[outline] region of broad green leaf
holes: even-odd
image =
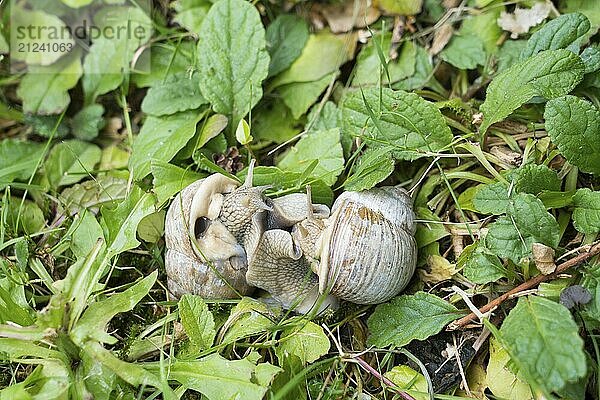
[[[594,0],[561,0],[560,3],[561,6],[560,11],[564,13],[571,13],[575,12],[584,14],[590,21],[593,28],[591,32],[596,33],[600,24],[600,10],[596,1]]]
[[[69,128],[66,120],[59,115],[44,115],[24,114],[24,122],[32,127],[34,132],[38,135],[47,138],[61,138],[67,136],[69,133]]]
[[[589,267],[582,269],[583,277],[580,284],[592,294],[592,299],[590,302],[583,306],[582,314],[589,320],[593,320],[597,325],[600,320],[600,263],[596,263],[589,266]]]
[[[426,207],[416,207],[415,212],[418,219],[423,221],[417,225],[417,229],[415,234],[415,238],[419,249],[438,241],[443,238],[448,236],[451,234],[446,229],[441,219]]]
[[[474,15],[468,15],[462,22],[460,30],[460,34],[465,35],[477,35],[481,40],[485,50],[488,55],[498,52],[498,41],[502,35],[502,29],[497,25],[497,20],[505,9],[505,6],[496,5],[485,10],[483,13]]]
[[[191,32],[197,34],[200,32],[202,22],[206,16],[212,4],[212,1],[206,0],[177,0],[170,5],[175,9],[176,13],[172,20]]]
[[[502,265],[498,257],[492,254],[481,246],[477,245],[475,248],[467,247],[461,254],[457,263],[462,269],[464,276],[472,282],[478,284],[486,284],[507,276],[507,271]]]
[[[52,148],[44,165],[45,172],[49,183],[55,189],[65,185],[69,185],[76,183],[89,176],[94,170],[94,166],[100,161],[101,155],[101,151],[99,147],[93,144],[77,140],[67,140],[57,144]]]
[[[573,220],[573,224],[578,231],[588,234],[591,234],[600,232],[600,191],[592,191],[587,188],[578,189],[573,199],[575,207],[572,216]]]
[[[431,60],[431,58],[426,49],[421,46],[415,44],[416,51],[415,62],[415,72],[412,76],[408,77],[393,85],[393,89],[399,89],[409,91],[416,89],[420,89],[426,86],[434,86],[437,82],[433,76],[433,66]]]
[[[511,371],[510,364],[510,356],[495,338],[491,338],[489,342],[489,360],[486,371],[486,385],[495,396],[509,400],[515,400],[534,399],[530,387],[524,380],[522,376],[516,375]]]
[[[82,69],[79,51],[73,51],[72,53],[47,66],[30,66],[27,74],[23,77],[17,91],[17,95],[23,100],[23,111],[27,113],[40,114],[59,114],[68,106],[71,100],[68,91],[76,85],[82,74]]]
[[[137,228],[141,219],[155,211],[155,199],[151,193],[144,193],[138,186],[133,187],[127,198],[119,204],[116,208],[110,209],[105,206],[102,209],[102,223],[105,233],[106,241],[110,255],[116,255],[133,248],[137,247],[140,243],[136,237]]]
[[[370,88],[363,91],[356,91],[348,95],[344,101],[342,110],[343,116],[344,130],[353,136],[358,136],[372,146],[394,146],[394,156],[403,159],[413,159],[422,157],[424,152],[435,152],[444,150],[450,143],[452,139],[452,134],[441,113],[436,106],[414,93],[409,93],[398,90]]]
[[[600,153],[600,112],[592,103],[577,97],[569,95],[552,100],[547,103],[544,115],[547,132],[553,141],[567,160],[578,167],[581,171],[600,175],[600,157],[596,156]]]
[[[381,147],[374,149],[369,149],[362,155],[353,169],[352,173],[346,180],[343,185],[346,191],[360,191],[369,189],[385,179],[393,172],[395,163],[391,155],[391,149],[387,147]]]
[[[303,137],[296,145],[292,147],[278,163],[278,167],[286,171],[299,172],[303,172],[313,161],[317,160],[318,164],[314,169],[310,176],[323,180],[329,186],[333,185],[344,168],[344,164],[343,151],[340,142],[340,130],[336,128],[330,130],[313,132]]]
[[[545,298],[534,296],[520,297],[516,307],[512,310],[504,321],[500,330],[501,341],[510,355],[512,360],[528,380],[544,390],[546,394],[561,390],[567,383],[576,381],[586,375],[586,358],[583,348],[583,341],[579,335],[579,329],[568,310],[563,306]]]
[[[336,104],[331,101],[326,101],[321,108],[320,104],[314,105],[307,116],[308,124],[312,124],[310,130],[329,130],[340,126],[340,122],[341,114],[339,109]],[[310,127],[307,124],[306,129]]]
[[[302,131],[302,127],[301,123],[292,117],[290,109],[281,101],[275,101],[269,104],[259,105],[255,112],[253,112],[253,119],[252,124],[253,134],[258,141],[271,141],[278,144],[286,141],[292,138]]]
[[[545,24],[529,38],[527,44],[520,57],[522,60],[535,55],[542,51],[547,50],[568,49],[578,53],[581,39],[590,30],[590,22],[585,15],[578,13],[567,14],[561,15]]]
[[[132,82],[138,87],[149,87],[161,84],[171,75],[184,72],[189,71],[194,67],[194,56],[196,52],[196,47],[194,41],[185,41],[172,45],[164,42],[160,42],[148,47],[147,49],[140,57],[138,72],[131,75]],[[146,56],[149,52],[149,57]]]
[[[483,42],[478,35],[472,34],[467,35],[454,36],[444,50],[440,54],[440,58],[459,69],[474,69],[481,65],[484,65],[486,60],[486,55]]]
[[[5,139],[0,142],[0,182],[4,182],[9,183],[16,179],[21,181],[28,180],[35,171],[35,167],[44,153],[44,145],[36,142],[14,139]]]
[[[207,102],[203,97],[200,91],[200,79],[197,73],[190,76],[189,73],[182,72],[175,74],[169,75],[164,83],[158,84],[149,89],[141,105],[143,112],[157,116],[174,114],[178,112],[196,109]]]
[[[209,311],[208,307],[201,297],[191,294],[184,294],[179,301],[178,306],[182,325],[188,338],[192,344],[195,352],[209,349],[213,344],[216,335],[215,324],[212,313]]]
[[[107,324],[119,313],[129,311],[143,299],[149,292],[156,281],[158,272],[154,271],[148,276],[140,280],[129,288],[121,292],[114,294],[109,297],[90,304],[79,320],[76,324],[70,335],[73,340],[76,344],[81,345],[87,341],[95,341],[113,344],[118,340],[107,333]]]
[[[305,21],[301,18],[292,14],[280,14],[268,27],[266,31],[266,37],[267,49],[270,55],[269,71],[268,76],[274,76],[289,67],[300,55],[308,39],[309,35],[308,27]]]
[[[584,49],[580,56],[584,62],[585,68],[585,73],[587,74],[595,72],[600,70],[600,47],[596,46],[591,46]]]
[[[532,246],[535,241],[532,237],[521,235],[512,219],[506,216],[502,216],[489,226],[489,229],[485,237],[485,246],[494,254],[499,257],[509,259],[516,263],[518,263],[525,257],[531,254],[531,250]]]
[[[149,40],[152,32],[152,21],[139,7],[121,7],[115,6],[102,8],[94,17],[94,21],[100,30],[105,26],[111,26],[114,30],[123,32],[141,32],[141,35],[131,35],[123,34],[112,37],[102,36],[94,40],[84,60],[83,68],[84,72],[82,82],[87,104],[92,103],[99,96],[117,88],[131,69],[130,63],[137,49]]]
[[[423,292],[418,292],[413,295],[402,295],[393,299],[388,303],[378,305],[368,320],[369,333],[368,344],[380,347],[386,347],[392,345],[396,347],[402,347],[414,340],[423,340],[441,331],[445,325],[461,316],[461,314],[453,305],[434,295]]]
[[[507,40],[502,46],[498,52],[497,56],[498,64],[496,70],[499,73],[504,71],[515,64],[520,60],[520,55],[527,45],[527,40]]]
[[[29,65],[38,65],[47,66],[52,64],[68,52],[75,44],[74,40],[68,32],[66,24],[59,18],[55,15],[39,10],[30,10],[20,6],[15,3],[10,11],[11,39],[11,59],[14,61],[23,61]],[[32,51],[43,44],[47,44],[57,48],[57,51]],[[31,51],[17,51],[20,46]],[[32,27],[31,31],[26,28]]]
[[[333,72],[332,74],[326,75],[320,79],[315,81],[301,82],[297,82],[284,85],[278,88],[279,95],[285,104],[290,110],[294,119],[299,119],[318,99],[325,89],[329,86],[336,76],[338,72]]]
[[[10,48],[2,32],[0,32],[0,54],[5,54],[9,53],[10,49]]]
[[[85,376],[85,387],[89,393],[93,396],[94,400],[110,400],[110,394],[115,390],[116,382],[116,374],[102,364],[97,362],[87,353],[83,353],[78,369],[81,376]]]
[[[477,211],[486,214],[499,215],[505,213],[508,206],[509,198],[509,190],[503,182],[497,182],[492,184],[480,185],[473,198],[473,204]]]
[[[222,0],[213,5],[202,23],[200,34],[201,38],[198,45],[200,86],[203,95],[212,105],[215,112],[231,115],[231,128],[233,132],[238,123],[257,103],[262,96],[262,81],[266,78],[268,71],[269,57],[266,50],[265,31],[258,12],[254,6],[243,0]],[[230,31],[235,26],[235,35]]]
[[[61,0],[63,3],[70,7],[74,8],[78,8],[86,6],[92,3],[93,0]]]
[[[126,197],[127,185],[127,181],[107,175],[103,175],[96,178],[65,188],[59,196],[61,203],[69,215],[74,215],[84,209],[88,209],[94,213],[98,212],[100,206],[104,204],[122,201]]]
[[[151,161],[151,170],[153,177],[154,192],[158,200],[158,204],[162,204],[181,190],[202,177],[203,176],[190,170],[186,170],[165,162],[159,161]]]
[[[383,10],[388,14],[405,15],[415,15],[420,13],[423,4],[423,0],[405,0],[401,1],[395,0],[380,0],[378,3],[379,7]]]
[[[99,239],[103,238],[103,232],[101,227],[92,212],[85,210],[81,213],[76,215],[66,236],[71,238],[70,243],[70,248],[74,255],[79,259],[85,258],[90,252]]]
[[[561,181],[555,171],[544,165],[532,164],[526,164],[512,171],[508,180],[512,180],[514,187],[514,191],[518,193],[523,192],[537,195],[543,191],[560,191],[561,187]]]
[[[370,39],[367,45],[362,48],[356,59],[356,65],[352,85],[363,87],[371,85],[394,83],[413,75],[415,71],[416,53],[416,45],[409,41],[407,41],[399,48],[397,60],[390,60],[390,53],[392,33],[383,35],[376,35]],[[379,46],[385,58],[386,65],[383,66],[376,46]]]
[[[274,322],[269,317],[271,313],[265,304],[256,300],[246,297],[244,297],[232,310],[228,319],[225,324],[228,328],[222,340],[222,343],[231,343],[243,338],[260,333],[273,326]]]
[[[104,108],[101,104],[93,104],[83,108],[75,115],[71,121],[71,126],[74,136],[78,138],[78,139],[90,141],[96,138],[100,130],[104,127],[105,123],[103,118]]]
[[[304,365],[311,363],[317,360],[328,352],[330,348],[330,343],[329,339],[320,326],[310,321],[301,320],[296,324],[283,330],[279,340],[279,345],[275,348],[281,363],[282,361],[282,356],[290,354],[298,357]]]
[[[294,61],[290,67],[274,78],[270,86],[274,88],[291,83],[300,82],[311,82],[321,80],[327,75],[337,72],[340,66],[353,57],[356,44],[355,36],[350,34],[344,35],[335,35],[324,30],[318,33],[310,35],[308,40],[299,58]],[[314,61],[319,59],[319,63]]]
[[[428,384],[426,378],[420,373],[405,365],[400,365],[392,368],[383,375],[400,388],[407,391],[415,400],[429,400],[430,398],[428,392]]]
[[[166,210],[160,210],[146,216],[142,219],[138,225],[137,232],[137,236],[144,241],[148,243],[158,243],[160,239],[164,236],[165,226],[165,220]]]
[[[7,214],[7,224],[15,230],[18,219],[19,225],[15,232],[23,232],[31,235],[41,230],[45,225],[45,218],[43,213],[39,206],[32,201],[25,199],[21,207],[22,197],[10,197],[9,200]]]
[[[569,93],[583,78],[584,64],[580,57],[567,50],[562,49],[544,51],[518,63],[496,76],[488,87],[485,101],[480,108],[484,116],[479,132],[483,135],[491,125],[502,120],[519,107],[536,96],[540,96],[549,100]]]
[[[151,160],[158,160],[166,162],[170,161],[186,144],[194,135],[196,131],[196,126],[203,114],[192,111],[188,111],[168,116],[159,117],[149,116],[142,127],[139,134],[136,138],[132,147],[132,155],[130,159],[129,166],[134,175],[134,179],[138,180],[143,178],[150,173],[150,166]]]
[[[178,382],[186,388],[202,393],[208,400],[233,399],[237,398],[251,400],[261,400],[265,394],[272,378],[281,370],[267,363],[256,365],[246,359],[230,361],[217,354],[214,354],[195,361],[174,361],[169,368],[169,378]],[[253,381],[255,377],[260,377],[258,382]]]

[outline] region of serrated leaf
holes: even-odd
[[[510,172],[509,179],[513,181],[515,193],[523,192],[537,195],[543,191],[560,191],[561,183],[557,173],[553,170],[544,165],[532,164],[526,164]]]
[[[294,146],[285,155],[278,163],[278,167],[286,171],[297,172],[303,172],[309,164],[316,160],[319,162],[310,175],[312,177],[323,180],[329,186],[333,185],[344,168],[344,164],[343,151],[340,142],[340,130],[336,128],[330,130],[313,132],[305,136]]]
[[[176,14],[172,20],[193,33],[199,33],[201,29],[201,24],[208,12],[212,4],[212,2],[208,0],[178,0],[172,3],[172,5],[176,12]]]
[[[146,216],[155,211],[155,199],[151,193],[144,193],[139,187],[134,186],[126,199],[119,204],[116,208],[110,209],[105,206],[101,209],[102,215],[102,224],[105,231],[106,244],[110,255],[116,255],[133,248],[137,247],[140,243],[137,239],[136,234],[139,222]]]
[[[285,354],[286,356],[290,354],[298,357],[304,366],[317,360],[328,352],[330,348],[330,343],[329,339],[320,326],[310,321],[300,320],[297,325],[284,329],[280,337],[279,345],[276,350],[278,356],[283,363],[282,355]]]
[[[567,383],[576,381],[586,375],[586,358],[583,348],[583,341],[579,335],[579,329],[568,310],[563,306],[545,298],[534,296],[520,298],[515,308],[509,313],[500,330],[501,340],[512,359],[527,378],[531,380],[547,394],[563,389]]]
[[[364,87],[370,85],[376,85],[381,81],[382,84],[394,83],[413,75],[415,71],[416,55],[417,52],[416,45],[407,40],[398,50],[397,60],[390,60],[390,51],[392,40],[392,33],[382,35],[376,35],[370,39],[367,45],[362,48],[356,59],[356,65],[352,82],[352,86],[357,86]],[[375,46],[379,46],[385,56],[386,67],[382,70],[382,62]]]
[[[129,166],[133,173],[136,180],[144,178],[150,171],[150,166],[151,160],[158,160],[166,162],[170,161],[186,144],[194,135],[196,131],[196,125],[204,114],[192,111],[188,111],[168,116],[158,117],[151,116],[147,118],[132,146],[132,155],[129,162]]]
[[[163,83],[155,85],[149,89],[141,105],[142,111],[156,116],[169,115],[184,111],[196,109],[207,102],[202,95],[200,91],[200,80],[198,74],[191,75],[185,72],[170,75]]]
[[[218,354],[214,354],[195,361],[176,361],[171,364],[169,370],[169,378],[178,382],[186,388],[202,393],[207,399],[212,400],[243,398],[249,400],[261,400],[265,394],[272,379],[281,369],[266,363],[255,365],[246,359],[229,361]],[[256,375],[261,378],[256,383],[253,379]]]
[[[401,347],[409,343],[414,339],[423,340],[439,332],[448,323],[462,315],[453,305],[434,295],[423,292],[418,292],[413,295],[404,295],[394,298],[388,303],[378,305],[368,320],[369,333],[368,344],[380,347],[386,347],[392,345],[396,347]]]
[[[74,215],[86,208],[94,214],[98,212],[100,206],[108,203],[121,201],[126,197],[127,187],[127,180],[105,175],[65,188],[61,193],[59,197],[61,203],[69,215]]]
[[[71,100],[68,91],[76,85],[82,74],[82,69],[79,51],[73,51],[72,53],[47,66],[30,66],[27,74],[23,77],[17,91],[17,95],[23,100],[23,111],[27,113],[38,114],[59,114],[68,106]]]
[[[269,71],[268,76],[274,76],[289,67],[300,55],[308,39],[309,35],[308,27],[305,21],[301,18],[295,15],[285,14],[280,14],[268,27],[266,31],[266,37],[267,49],[270,55]]]
[[[103,118],[104,108],[101,104],[93,104],[83,108],[75,115],[71,121],[71,126],[74,136],[78,138],[78,139],[90,141],[96,138],[100,130],[104,127],[105,123]]]
[[[573,199],[575,207],[572,216],[573,220],[573,224],[578,231],[587,234],[591,234],[600,232],[600,191],[592,191],[587,188],[577,189],[577,191]]]
[[[532,246],[535,241],[533,238],[520,235],[513,221],[508,216],[502,216],[489,226],[489,229],[485,237],[485,245],[492,253],[502,258],[507,258],[518,264],[524,257],[530,255]]]
[[[491,254],[479,245],[474,248],[469,249],[465,248],[461,254],[457,263],[463,269],[463,273],[467,279],[476,284],[486,284],[507,276],[507,272],[496,255]]]
[[[527,45],[520,56],[522,60],[537,54],[541,51],[548,50],[553,50],[569,48],[574,45],[572,50],[577,53],[578,52],[581,38],[590,30],[590,22],[585,15],[578,13],[570,13],[561,15],[545,24],[529,38]]]
[[[352,191],[360,191],[369,189],[385,179],[393,172],[395,163],[391,155],[391,149],[386,147],[382,147],[377,149],[369,149],[361,156],[351,174],[344,183],[345,190]]]
[[[158,204],[162,204],[190,184],[203,177],[204,176],[188,169],[187,170],[165,162],[156,160],[151,162],[151,170],[153,177],[153,190],[158,200]]]
[[[578,167],[584,172],[600,175],[600,157],[596,156],[600,153],[600,112],[592,103],[574,96],[568,95],[552,100],[547,103],[544,115],[547,132],[553,141],[567,160]]]
[[[178,306],[182,325],[190,341],[194,347],[194,352],[197,352],[208,349],[212,346],[216,334],[213,316],[208,307],[201,297],[191,294],[184,294],[179,301]]]
[[[56,144],[50,151],[44,166],[47,178],[51,186],[55,189],[61,186],[68,185],[76,183],[85,178],[94,170],[94,166],[100,161],[101,155],[101,151],[99,147],[93,144],[77,140],[69,140]]]
[[[484,65],[486,60],[486,55],[483,42],[480,37],[473,34],[468,35],[454,36],[448,45],[440,54],[441,59],[442,59],[455,67],[461,69],[474,69],[481,65]]]
[[[582,80],[585,67],[580,57],[567,50],[562,49],[544,51],[518,63],[496,76],[488,87],[486,93],[486,99],[480,108],[484,115],[483,121],[479,131],[483,135],[492,124],[502,120],[523,104],[529,101],[535,96],[540,96],[549,100],[567,94]]]
[[[403,159],[415,159],[423,156],[423,152],[431,152],[442,151],[452,141],[452,135],[440,111],[431,103],[414,93],[409,93],[399,90],[371,88],[362,91],[356,91],[348,95],[344,101],[342,110],[343,116],[344,130],[350,134],[361,138],[373,147],[386,145],[395,147],[394,156]]]
[[[266,78],[268,71],[269,57],[266,50],[265,31],[258,12],[254,6],[244,0],[223,0],[213,5],[203,22],[200,34],[202,38],[198,44],[200,85],[203,96],[212,104],[214,112],[231,115],[231,128],[233,132],[238,123],[262,97],[262,81]],[[235,27],[235,36],[231,32],[231,27]]]
[[[501,182],[496,182],[496,183],[479,186],[473,198],[473,204],[477,211],[486,214],[499,215],[505,213],[508,206],[509,198],[509,191],[505,184]]]

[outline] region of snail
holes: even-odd
[[[413,275],[416,265],[415,225],[411,198],[401,187],[382,187],[359,192],[344,192],[336,199],[331,210],[326,205],[312,204],[310,188],[304,193],[290,194],[273,200],[265,196],[266,186],[252,187],[253,163],[243,185],[220,174],[214,174],[189,186],[175,200],[166,216],[167,255],[166,262],[170,291],[177,297],[186,292],[194,293],[207,297],[230,297],[249,293],[254,286],[265,290],[284,307],[303,313],[335,306],[338,298],[360,304],[377,304],[391,299],[404,289]],[[182,218],[188,218],[188,228],[183,230]],[[191,246],[181,246],[183,234]],[[214,264],[214,269],[205,268],[207,264]]]

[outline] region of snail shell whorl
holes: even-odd
[[[360,304],[375,304],[387,301],[401,292],[412,278],[416,265],[416,243],[414,238],[415,226],[411,199],[403,189],[396,187],[375,188],[362,192],[345,192],[335,202],[332,209],[332,217],[324,233],[319,271],[320,291],[326,292],[348,301]]]
[[[169,289],[176,298],[186,293],[191,293],[199,295],[205,298],[234,298],[239,296],[233,288],[243,295],[248,294],[253,290],[246,282],[245,275],[247,268],[246,256],[242,253],[225,259],[215,259],[208,263],[197,252],[190,239],[190,233],[195,225],[196,219],[202,217],[192,210],[192,203],[195,196],[202,187],[205,179],[194,182],[184,189],[176,196],[167,213],[165,221],[165,237],[167,250],[165,257],[165,264]]]

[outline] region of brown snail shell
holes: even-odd
[[[225,193],[239,186],[237,182],[219,174],[214,174],[206,178],[196,181],[184,189],[176,196],[167,213],[165,223],[166,256],[165,261],[169,291],[177,298],[186,293],[191,293],[212,299],[233,298],[250,293],[253,289],[246,281],[247,262],[245,251],[217,218]]]
[[[417,249],[414,234],[416,229],[412,207],[412,200],[404,190],[398,187],[381,187],[359,192],[345,192],[336,199],[332,208],[332,214],[320,239],[321,243],[320,262],[318,266],[319,286],[321,293],[328,293],[341,299],[360,304],[375,304],[385,302],[400,293],[410,281],[416,267]]]

